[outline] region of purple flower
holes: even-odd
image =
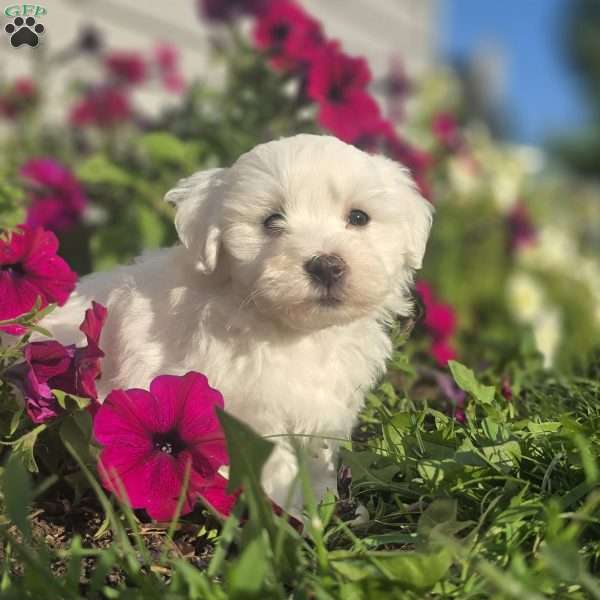
[[[26,410],[31,420],[35,423],[47,422],[59,415],[62,409],[51,391],[55,388],[69,394],[96,400],[97,394],[95,382],[101,375],[100,360],[104,355],[98,345],[102,328],[106,318],[107,310],[101,305],[92,301],[92,307],[86,311],[84,320],[80,327],[87,339],[87,346],[79,348],[74,345],[65,346],[54,340],[28,343],[24,350],[25,361],[9,370],[7,378],[20,389],[25,399]]]
[[[99,457],[98,468],[104,487],[135,508],[144,508],[153,519],[169,520],[173,517],[184,482],[186,470],[189,469],[189,483],[182,509],[183,514],[191,512],[197,500],[202,499],[222,515],[228,515],[237,497],[225,493],[226,481],[217,471],[229,461],[224,436],[214,407],[223,407],[223,398],[218,391],[210,387],[205,376],[199,373],[190,372],[183,376],[161,375],[151,382],[149,391],[139,389],[115,390],[110,393],[94,417],[94,436],[103,448]]]
[[[506,223],[508,231],[508,238],[509,250],[514,251],[529,246],[535,243],[537,236],[537,232],[527,206],[521,201],[517,201],[514,205],[506,217]]]
[[[34,227],[42,227],[58,232],[68,230],[79,221],[83,212],[87,205],[88,200],[80,184],[69,169],[52,159],[48,158],[32,158],[21,167],[21,176],[28,180],[32,187],[30,195],[31,201],[27,215],[27,225]]]

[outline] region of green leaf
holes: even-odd
[[[139,140],[141,150],[146,154],[148,159],[152,162],[154,167],[159,168],[165,166],[185,166],[190,164],[194,157],[195,153],[191,150],[190,146],[167,132],[154,132],[143,135]]]
[[[233,492],[248,483],[260,485],[261,472],[273,449],[274,444],[257,434],[252,428],[223,410],[217,408],[217,413],[226,438],[230,461],[228,491]]]
[[[267,557],[269,553],[269,546],[268,542],[263,535],[258,535],[248,543],[244,549],[239,559],[231,565],[228,571],[226,581],[230,598],[263,598],[266,596],[262,593],[265,583],[265,578],[268,572],[268,564]]]
[[[21,422],[21,419],[24,413],[24,409],[20,406],[13,414],[10,422],[8,436],[12,436],[18,429]]]
[[[91,402],[90,398],[85,398],[73,395],[74,394],[68,394],[61,390],[53,389],[52,393],[55,397],[58,403],[64,410],[68,410],[68,400],[74,402],[78,409],[83,409],[88,406]]]
[[[78,411],[66,417],[62,422],[59,429],[59,435],[63,443],[70,444],[82,461],[87,465],[92,465],[94,462],[90,449],[92,425],[92,419],[89,411]]]
[[[448,550],[443,549],[435,553],[405,552],[390,553],[382,552],[370,552],[363,558],[350,558],[346,552],[334,552],[330,553],[333,568],[341,575],[354,582],[372,579],[382,579],[400,583],[410,589],[422,591],[432,588],[446,574],[452,563],[452,558]]]
[[[47,427],[46,424],[41,424],[36,427],[16,440],[9,442],[4,442],[0,441],[0,444],[5,445],[12,446],[12,455],[20,459],[29,472],[37,472],[39,471],[34,454],[34,447],[38,437]]]
[[[31,538],[31,532],[28,517],[29,507],[33,497],[31,481],[30,477],[22,461],[12,454],[6,464],[2,478],[2,484],[5,510],[8,517],[19,529],[28,542]]]
[[[454,379],[458,386],[463,390],[471,394],[482,404],[491,404],[494,398],[495,390],[494,386],[486,386],[478,382],[472,370],[468,368],[456,361],[450,360],[448,364]]]
[[[264,494],[261,483],[261,476],[262,470],[273,449],[274,444],[264,439],[247,425],[221,409],[217,409],[217,414],[225,434],[230,462],[228,491],[232,493],[243,488],[245,498],[249,505],[251,515],[260,526],[268,528],[274,534],[272,509]]]
[[[133,185],[135,181],[134,177],[126,170],[117,165],[108,158],[100,153],[92,156],[80,164],[76,172],[78,179],[87,185],[98,185],[125,188]]]

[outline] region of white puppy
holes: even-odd
[[[226,409],[264,435],[296,434],[307,450],[316,493],[320,497],[327,487],[336,490],[335,441],[349,436],[366,393],[383,372],[392,347],[386,332],[395,315],[407,315],[411,312],[410,291],[414,270],[420,268],[432,220],[432,206],[420,196],[405,169],[385,157],[369,155],[330,136],[301,135],[260,145],[239,158],[231,168],[199,172],[181,181],[165,198],[177,206],[175,223],[182,245],[149,254],[129,266],[84,278],[64,308],[56,310],[42,323],[63,343],[84,341],[77,328],[92,298],[108,306],[108,318],[100,343],[106,353],[99,387],[101,398],[114,388],[147,387],[152,378],[160,374],[182,374],[192,369],[206,374],[211,385],[223,393]],[[276,437],[277,446],[263,473],[264,488],[274,500],[284,506],[297,469],[289,442]]]

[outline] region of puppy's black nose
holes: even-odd
[[[315,282],[328,287],[340,281],[343,277],[346,271],[346,264],[343,259],[336,255],[321,255],[312,258],[304,264],[304,268]]]

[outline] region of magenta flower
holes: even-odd
[[[272,60],[272,64],[277,68],[295,69],[314,59],[324,43],[324,38],[320,24],[295,3],[285,0],[281,0],[270,3],[266,9],[260,14],[254,29],[253,36],[257,46],[268,53]]]
[[[111,51],[104,59],[104,65],[109,75],[114,79],[117,84],[132,85],[142,84],[146,80],[147,74],[147,66],[143,58],[137,52],[117,51]]]
[[[454,360],[457,356],[455,348],[446,340],[434,340],[431,346],[430,351],[432,356],[440,366],[445,366],[450,360]]]
[[[501,393],[503,397],[504,397],[506,401],[511,402],[513,398],[513,393],[510,380],[507,376],[503,376],[501,380]]]
[[[175,93],[181,93],[186,88],[185,80],[179,69],[179,52],[173,45],[165,43],[160,43],[154,49],[154,56],[161,82],[163,86],[167,91]]]
[[[432,336],[438,339],[449,337],[454,334],[456,327],[456,317],[453,309],[449,304],[432,302],[427,310],[425,318],[425,324]]]
[[[190,468],[189,483],[181,514],[191,513],[197,500],[201,499],[222,515],[228,515],[236,499],[225,492],[226,480],[218,474],[219,467],[229,463],[224,436],[214,409],[223,406],[223,398],[218,391],[210,387],[205,376],[192,371],[183,376],[161,375],[151,382],[149,392],[141,389],[113,390],[98,411],[94,420],[94,437],[102,446],[98,467],[104,487],[135,508],[144,508],[152,518],[162,521],[172,519],[183,486],[186,469]]]
[[[24,350],[25,361],[10,369],[7,374],[7,378],[20,389],[24,397],[27,414],[34,423],[42,423],[53,419],[61,413],[61,408],[51,390],[57,389],[76,396],[97,400],[96,381],[101,376],[100,361],[104,354],[99,347],[99,340],[103,325],[106,319],[107,311],[102,305],[92,301],[92,307],[86,310],[85,317],[80,327],[87,340],[87,346],[78,348],[74,345],[65,346],[54,340],[28,343]]]
[[[379,106],[365,89],[371,77],[366,61],[361,58],[352,58],[342,53],[334,46],[329,46],[329,49],[321,54],[318,60],[314,62],[309,71],[307,91],[309,97],[319,104],[318,120],[320,124],[345,142],[354,143],[362,134],[365,124],[375,122],[380,116]]]
[[[41,309],[51,303],[64,304],[75,287],[77,276],[63,259],[57,255],[58,242],[54,234],[39,228],[32,228],[26,225],[21,225],[7,236],[0,236],[0,321],[12,320],[32,310],[39,300]],[[12,335],[19,335],[25,332],[25,328],[19,325],[0,325],[0,330]]]
[[[518,250],[531,245],[535,243],[537,236],[537,232],[530,214],[526,206],[522,201],[518,201],[514,205],[506,217],[506,224],[508,231],[508,244],[511,251]]]
[[[435,297],[431,288],[426,282],[421,281],[416,284],[415,288],[422,300],[425,308],[425,313],[424,324],[428,334],[432,337],[432,342],[430,350],[432,356],[440,366],[446,365],[448,361],[456,358],[456,351],[449,339],[454,335],[456,328],[456,316],[453,308],[448,304],[439,302]]]
[[[443,112],[436,115],[433,120],[431,126],[433,134],[439,143],[451,151],[455,151],[461,148],[463,142],[457,122],[454,116],[449,113]]]
[[[389,121],[384,119],[379,113],[361,122],[360,127],[360,131],[352,143],[359,148],[371,153],[379,152],[383,151],[387,140],[395,134],[392,126]]]
[[[94,88],[87,91],[83,98],[76,103],[71,109],[69,118],[72,125],[79,126],[95,125],[101,127],[109,127],[130,119],[133,114],[128,95],[120,88],[115,86],[104,86],[99,88]]]
[[[27,225],[34,227],[43,227],[57,232],[67,230],[79,221],[88,201],[83,189],[70,170],[50,158],[33,158],[23,165],[20,172],[22,177],[26,178],[32,186],[30,197],[31,201],[27,215]]]

